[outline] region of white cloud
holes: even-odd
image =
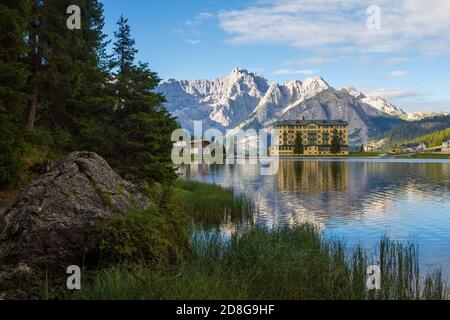
[[[390,99],[405,99],[416,98],[421,97],[425,95],[425,93],[412,89],[394,88],[378,88],[374,89],[371,89],[363,91],[369,96],[377,96],[384,97]]]
[[[398,78],[405,77],[409,76],[409,72],[401,70],[395,70],[397,71],[388,72],[390,73],[386,74],[386,77],[391,78]]]
[[[410,112],[416,111],[421,112],[427,111],[430,112],[449,112],[450,114],[450,101],[446,100],[426,100],[428,101],[410,102],[405,104],[401,107]]]
[[[305,75],[314,75],[318,73],[318,71],[316,70],[298,70],[286,68],[284,69],[280,69],[273,72],[274,75],[294,75],[298,74]]]
[[[197,26],[202,24],[207,20],[214,18],[215,16],[214,14],[207,12],[203,12],[196,15],[193,20],[188,20],[184,23],[188,26],[191,27]]]
[[[205,20],[210,19],[214,17],[214,14],[207,12],[202,12],[197,15],[195,19],[198,20]]]
[[[417,50],[429,54],[434,54],[450,51],[450,1],[446,0],[379,0],[375,2],[381,9],[381,30],[368,29],[366,23],[368,18],[366,10],[370,3],[365,0],[329,0],[325,2],[309,0],[265,0],[255,2],[255,5],[239,10],[223,11],[218,14],[221,27],[230,35],[228,42],[232,44],[275,43],[294,46],[303,49],[333,52],[353,52],[357,51],[371,53],[403,52],[405,50]]]
[[[337,60],[337,58],[333,57],[313,56],[311,57],[306,57],[301,59],[285,61],[284,64],[287,65],[319,65],[333,62]]]
[[[214,18],[215,16],[214,14],[207,12],[201,12],[195,16],[192,20],[188,20],[183,23],[187,28],[181,29],[183,28],[173,28],[173,32],[180,35],[185,35],[185,37],[190,36],[190,38],[185,39],[185,42],[191,45],[199,45],[202,41],[198,39],[191,39],[194,38],[198,38],[202,33],[198,28],[207,20]]]
[[[201,40],[195,39],[191,39],[189,38],[185,40],[185,42],[191,45],[196,45],[201,43]]]
[[[386,64],[390,65],[393,64],[401,64],[408,63],[414,60],[414,59],[410,57],[400,56],[394,56],[386,58],[385,58],[383,62]]]
[[[446,99],[441,99],[435,96],[434,92],[431,90],[416,89],[400,88],[366,88],[362,90],[367,96],[376,96],[388,98],[393,104],[408,112],[417,111],[439,111],[450,112],[450,100]]]
[[[184,34],[184,30],[180,28],[173,28],[172,27],[171,32],[178,35],[182,35]]]

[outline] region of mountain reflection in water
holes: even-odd
[[[443,161],[356,159],[335,160],[307,159],[298,160],[280,160],[278,174],[271,176],[261,176],[259,165],[190,165],[180,169],[183,176],[189,179],[235,187],[239,191],[252,195],[259,207],[260,214],[255,218],[257,223],[270,226],[288,223],[292,224],[306,222],[310,222],[320,226],[326,233],[345,240],[350,244],[360,241],[369,247],[375,245],[382,235],[386,233],[392,238],[402,240],[411,240],[419,243],[421,258],[424,266],[440,266],[443,270],[446,278],[450,278],[450,161]]]

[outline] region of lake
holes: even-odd
[[[233,187],[238,191],[251,195],[259,208],[259,213],[255,218],[256,223],[269,226],[310,222],[320,226],[325,235],[343,239],[350,245],[360,242],[372,249],[384,233],[393,239],[418,243],[422,266],[427,272],[441,267],[445,278],[450,279],[450,160],[412,160],[353,158],[347,159],[287,159],[279,160],[279,169],[277,174],[269,176],[260,175],[260,165],[252,164],[228,165],[191,165],[181,168],[182,174],[189,179]]]

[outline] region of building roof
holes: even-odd
[[[418,146],[424,145],[426,145],[420,142],[418,142],[416,143],[403,144],[402,147],[411,148],[420,147]]]
[[[309,124],[324,125],[344,125],[348,126],[348,122],[340,120],[282,120],[284,121],[279,121],[275,123],[274,122],[274,126],[290,126],[299,125],[304,126]]]
[[[203,146],[208,145],[212,144],[211,143],[211,142],[201,139],[203,140],[197,139],[193,139],[190,141],[191,145],[198,145],[202,144]]]

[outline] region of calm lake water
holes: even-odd
[[[259,207],[259,215],[255,218],[257,223],[271,226],[288,223],[293,224],[305,222],[311,222],[320,226],[326,235],[330,235],[344,240],[350,245],[360,242],[372,249],[384,234],[401,241],[412,241],[419,244],[420,256],[423,268],[427,271],[440,267],[446,279],[450,279],[450,160],[412,160],[354,159],[341,160],[321,159],[298,159],[280,160],[278,173],[271,176],[260,175],[260,166],[255,164],[214,166],[200,165],[192,165],[181,168],[185,178],[227,186],[233,186],[238,191],[247,193],[253,197]]]

